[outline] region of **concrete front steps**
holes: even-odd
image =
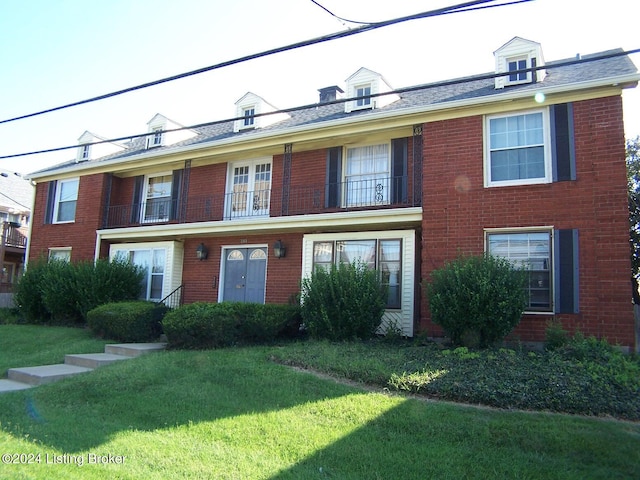
[[[0,379],[0,393],[25,389],[35,386],[54,382],[78,374],[89,372],[96,368],[119,361],[133,358],[148,353],[162,350],[166,347],[166,343],[139,343],[135,344],[115,344],[105,345],[105,353],[83,354],[66,354],[64,364],[60,364],[9,369],[7,375],[8,379]]]

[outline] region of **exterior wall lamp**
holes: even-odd
[[[201,243],[200,244],[196,249],[196,258],[201,261],[207,259],[208,255],[208,249],[203,245],[205,244]]]
[[[278,240],[274,243],[273,248],[273,252],[275,257],[277,258],[281,258],[285,257],[286,252],[286,248],[281,241],[282,240]]]

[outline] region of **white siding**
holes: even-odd
[[[402,251],[401,309],[385,310],[380,330],[380,334],[384,332],[389,324],[394,324],[401,329],[403,334],[409,337],[413,336],[415,300],[415,257],[416,253],[415,230],[404,230],[400,231],[371,231],[329,234],[313,234],[305,235],[303,239],[302,270],[302,278],[310,277],[313,263],[313,242],[364,239],[368,240],[379,239],[401,239]]]

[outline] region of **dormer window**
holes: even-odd
[[[346,80],[346,87],[349,97],[353,99],[345,103],[345,114],[355,110],[361,110],[382,108],[394,102],[400,98],[397,94],[393,93],[384,94],[387,92],[392,92],[392,88],[380,74],[371,70],[365,68],[361,68]],[[374,94],[376,97],[369,97]]]
[[[88,145],[83,145],[81,148],[80,160],[89,160],[90,158],[90,151],[91,145],[87,144]]]
[[[496,69],[497,74],[503,73],[507,75],[495,77],[495,88],[500,89],[508,86],[539,82],[543,80],[545,76],[545,71],[535,69],[544,65],[541,47],[539,43],[523,39],[519,37],[515,37],[494,52]],[[528,71],[522,71],[522,70],[532,69]]]
[[[355,87],[355,97],[357,97],[357,100],[355,100],[355,108],[367,108],[371,107],[371,98],[369,97],[371,94],[371,84],[361,85]],[[360,98],[364,96],[366,98]]]
[[[235,102],[235,119],[233,128],[235,133],[246,130],[260,129],[278,122],[288,119],[289,115],[285,113],[270,113],[277,112],[277,108],[269,103],[261,97],[248,91],[242,98]]]
[[[527,69],[527,58],[515,58],[507,60],[508,66],[508,72],[515,72]],[[530,76],[532,72],[520,72],[518,73],[510,73],[509,78],[509,83],[521,82],[525,82],[529,81]]]
[[[152,146],[161,146],[163,142],[163,140],[162,127],[157,127],[153,129],[153,136],[151,140]]]
[[[243,108],[243,128],[250,128],[254,127],[255,123],[255,108],[256,107],[253,106],[249,107]]]

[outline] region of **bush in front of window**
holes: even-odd
[[[370,269],[365,265],[357,263],[333,265],[327,270],[320,268],[313,271],[310,277],[304,278],[301,285],[302,308],[301,312],[304,325],[312,337],[335,340],[367,339],[374,336],[381,323],[386,303],[386,293],[375,270]]]
[[[299,306],[285,305],[223,302],[219,303],[210,303],[198,302],[183,306],[169,312],[163,320],[162,325],[170,348],[191,349],[202,349],[217,348],[240,344],[261,344],[271,342],[278,338],[291,336],[291,332],[298,333],[300,322]]]
[[[126,262],[101,260],[96,262],[88,261],[72,263],[53,259],[49,261],[43,258],[29,263],[28,268],[17,285],[14,299],[19,312],[28,323],[43,323],[63,325],[85,323],[90,310],[100,305],[113,302],[138,300],[143,273],[140,268]]]
[[[165,305],[146,301],[135,301],[104,304],[87,312],[87,324],[93,333],[101,337],[123,342],[143,342],[157,340],[162,332],[161,322],[168,309]]]
[[[433,271],[431,275],[431,281],[426,288],[432,321],[441,326],[453,344],[483,348],[491,346],[504,339],[518,324],[527,305],[526,282],[527,278],[524,271],[515,268],[507,259],[487,255],[462,257],[445,264],[443,268]]]

